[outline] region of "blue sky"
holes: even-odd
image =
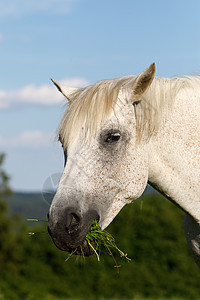
[[[156,76],[170,77],[179,74],[196,74],[200,72],[200,0],[141,1],[127,0],[120,1],[116,0],[42,0],[38,1],[16,0],[0,0],[0,137],[0,145],[1,151],[6,153],[5,169],[11,178],[11,186],[14,190],[27,191],[42,191],[45,180],[53,174],[62,172],[63,166],[63,158],[61,148],[56,139],[56,130],[63,113],[65,101],[49,81],[51,77],[66,84],[79,87],[88,85],[102,79],[141,73],[152,61],[156,63],[157,71]]]

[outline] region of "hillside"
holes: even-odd
[[[47,214],[50,204],[51,201],[53,197],[53,194],[49,194],[44,197],[42,193],[29,193],[15,192],[5,200],[9,207],[11,213],[17,213],[21,214],[23,219],[25,220],[29,218],[36,218],[42,220],[47,220]]]

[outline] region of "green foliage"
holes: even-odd
[[[13,276],[19,274],[18,265],[23,259],[23,246],[22,248],[24,237],[24,226],[21,220],[21,217],[17,215],[10,217],[8,215],[9,210],[5,201],[10,194],[11,196],[11,191],[8,184],[9,178],[3,169],[3,164],[5,156],[2,153],[0,156],[0,278],[2,285],[0,285],[0,300],[1,298],[1,291],[7,280],[7,276],[10,272]]]
[[[183,299],[194,299],[199,297],[199,270],[188,252],[183,230],[183,213],[162,197],[158,195],[150,195],[132,205],[127,205],[108,228],[109,232],[114,236],[119,247],[127,252],[132,260],[129,264],[125,260],[120,261],[121,267],[118,275],[113,261],[106,251],[101,251],[101,261],[97,263],[96,256],[90,257],[84,260],[80,257],[73,256],[65,263],[68,254],[57,249],[52,242],[48,234],[44,233],[28,237],[29,229],[24,230],[23,248],[23,258],[19,261],[14,260],[15,272],[6,272],[6,277],[0,279],[0,287],[7,299],[114,299],[132,299],[136,297],[157,299],[162,298],[170,299],[172,297]],[[34,229],[34,231],[42,232],[46,231],[46,225]],[[15,247],[10,250],[11,257]]]
[[[114,266],[114,262],[105,250],[101,250],[101,262],[97,261],[95,255],[84,260],[80,257],[74,255],[65,263],[68,254],[57,249],[47,233],[47,224],[34,228],[34,232],[46,232],[29,237],[28,232],[33,230],[24,225],[19,216],[9,214],[5,202],[0,201],[0,300],[15,300],[22,299],[29,300],[42,299],[47,300],[80,299],[134,299],[138,300],[145,299],[198,299],[200,292],[199,282],[200,278],[199,271],[188,251],[183,230],[183,213],[176,207],[159,195],[151,194],[124,208],[109,227],[108,231],[115,237],[116,244],[127,253],[132,260],[128,264],[125,259],[117,262],[121,265],[119,274]],[[39,217],[35,215],[30,217]]]

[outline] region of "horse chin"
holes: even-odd
[[[97,248],[96,247],[96,243],[93,241],[91,241],[91,245],[90,246],[86,240],[84,240],[82,244],[79,246],[75,248],[71,247],[68,247],[68,246],[65,248],[61,247],[57,245],[56,245],[60,250],[68,252],[71,254],[75,255],[84,256],[90,256],[94,254],[95,253],[93,249]]]

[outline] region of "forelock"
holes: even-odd
[[[71,142],[81,135],[81,139],[88,139],[92,137],[97,131],[98,126],[102,124],[110,114],[114,108],[117,101],[119,92],[122,85],[126,83],[130,77],[123,77],[115,79],[109,80],[104,80],[96,83],[84,89],[80,89],[74,92],[70,97],[70,106],[66,110],[60,124],[59,129],[59,136],[60,140],[65,150]]]

